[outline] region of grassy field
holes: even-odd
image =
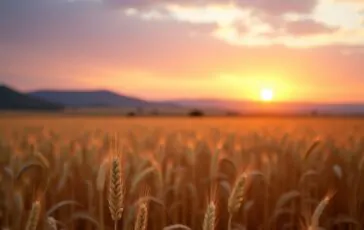
[[[276,230],[291,229],[362,229],[364,225],[364,119],[344,118],[124,118],[109,116],[79,117],[50,115],[7,115],[0,116],[0,226],[4,229],[50,229],[135,229],[167,230],[172,229],[201,229],[205,230],[220,229]]]

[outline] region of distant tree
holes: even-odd
[[[204,116],[204,114],[201,110],[195,109],[194,109],[190,111],[188,115],[194,117],[199,117]]]
[[[239,116],[240,114],[236,112],[230,111],[229,111],[225,114],[228,116]]]
[[[318,111],[317,110],[313,110],[312,112],[311,110],[311,116],[317,116],[318,115]]]
[[[142,107],[138,107],[136,110],[139,115],[140,113],[140,115],[144,113],[144,109]]]
[[[132,117],[136,116],[135,112],[131,111],[127,113],[126,116],[128,117]]]
[[[156,109],[155,109],[151,111],[151,115],[154,116],[158,116],[160,114],[158,110]]]

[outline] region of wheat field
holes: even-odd
[[[135,118],[40,115],[0,116],[0,225],[3,230],[21,230],[90,229],[157,230],[188,229],[201,230],[226,229],[230,230],[339,229],[362,229],[364,225],[364,120],[345,118]]]

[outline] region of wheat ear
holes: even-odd
[[[215,229],[216,219],[216,206],[214,202],[212,200],[207,207],[204,217],[203,224],[203,230],[213,230]]]
[[[148,203],[145,201],[139,205],[139,206],[138,210],[135,224],[134,229],[135,230],[145,230],[147,229],[148,219]]]
[[[108,200],[109,208],[111,215],[112,218],[114,222],[114,229],[116,230],[118,221],[121,219],[123,211],[124,195],[124,185],[122,179],[122,172],[120,158],[118,157],[114,157],[111,164],[110,173],[109,189]]]
[[[246,175],[245,174],[241,174],[237,179],[230,195],[228,201],[228,210],[229,214],[228,229],[231,230],[231,225],[233,214],[237,212],[239,209],[243,201],[244,195],[244,191],[246,179]]]

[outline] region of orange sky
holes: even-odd
[[[364,0],[259,0],[255,1],[241,0],[232,1],[224,0],[186,1],[182,4],[172,0],[149,1],[145,0],[35,0],[30,3],[26,0],[5,0],[0,3],[0,81],[21,90],[50,89],[105,89],[150,99],[199,98],[259,99],[260,88],[273,88],[276,101],[323,101],[327,102],[364,101],[364,76],[363,72],[364,54]]]

